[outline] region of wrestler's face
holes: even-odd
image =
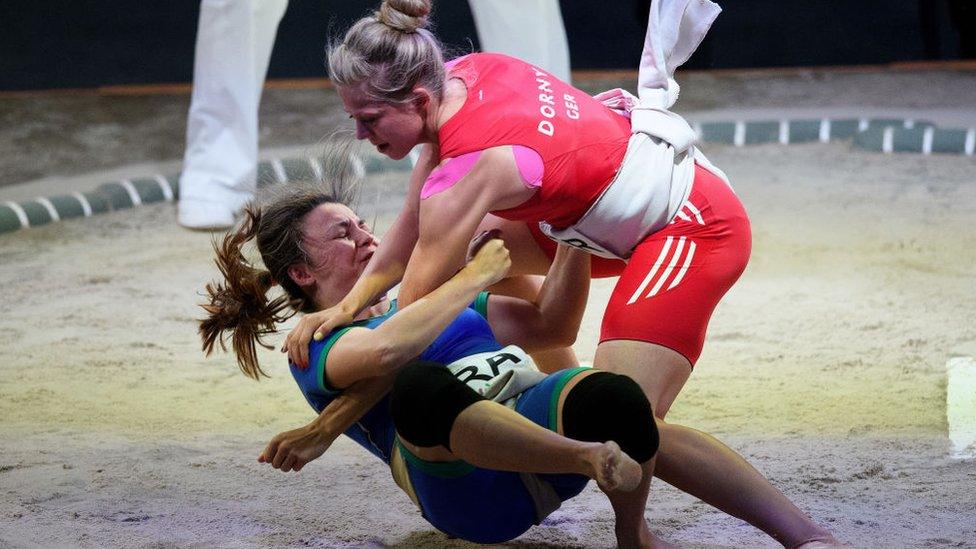
[[[368,140],[381,153],[395,160],[403,159],[423,138],[426,104],[422,95],[419,99],[403,103],[380,102],[368,96],[362,83],[354,86],[340,87],[338,90],[346,111],[356,124],[356,138]]]
[[[367,226],[351,209],[344,205],[332,203],[319,205],[306,216],[303,228],[303,247],[308,256],[308,267],[316,287],[316,292],[341,298],[350,290],[364,269],[379,244],[379,240],[375,237]]]

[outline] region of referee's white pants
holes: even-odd
[[[287,6],[287,0],[202,0],[196,43],[193,84],[187,131],[187,144],[180,184],[180,221],[192,226],[194,218],[217,221],[238,210],[254,195],[258,145],[258,107],[277,28]]]
[[[483,51],[504,53],[527,61],[565,81],[570,83],[570,63],[567,39],[558,0],[468,0],[476,25],[479,39]]]

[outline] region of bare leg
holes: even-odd
[[[450,435],[451,453],[442,447],[420,448],[403,441],[411,451],[423,459],[438,460],[459,458],[479,467],[498,470],[533,473],[566,473],[581,474],[596,480],[601,489],[607,492],[617,490],[633,490],[640,481],[642,473],[640,465],[620,450],[616,443],[583,442],[570,439],[540,426],[501,404],[490,401],[480,401],[464,409],[454,422]]]
[[[595,367],[629,375],[644,389],[655,410],[661,435],[661,444],[656,461],[646,473],[653,472],[665,481],[729,514],[740,518],[759,528],[787,547],[796,547],[815,540],[830,544],[836,542],[827,531],[813,522],[739,455],[709,435],[689,428],[665,423],[663,419],[691,372],[691,365],[680,354],[664,347],[643,342],[615,340],[600,344],[596,354]],[[628,504],[627,497],[620,497],[622,506]]]
[[[642,473],[641,481],[635,490],[626,492],[622,491],[608,492],[607,495],[615,514],[615,531],[618,547],[623,548],[659,548],[674,547],[652,533],[648,527],[644,515],[650,485],[654,468],[654,458],[641,465]],[[564,434],[563,415],[563,408],[572,388],[587,375],[596,372],[594,371],[575,376],[565,387],[557,404],[557,430],[560,434]]]
[[[759,528],[787,547],[795,547],[806,541],[832,539],[828,532],[814,523],[742,457],[710,435],[687,427],[659,422],[662,442],[655,475],[669,484]]]
[[[650,533],[643,516],[652,472],[656,471],[663,480],[729,514],[742,518],[790,547],[823,540],[828,547],[837,543],[828,532],[814,523],[743,459],[717,440],[703,433],[662,422],[691,372],[690,364],[679,354],[665,347],[640,342],[615,340],[599,344],[595,362],[595,367],[629,375],[641,385],[654,408],[661,436],[661,445],[655,463],[645,464],[645,477],[637,490],[624,494],[611,494],[610,498],[617,516],[618,543],[622,546],[663,546],[664,542]],[[511,275],[540,274],[547,272],[550,262],[523,223],[509,221],[488,215],[479,230],[500,229],[513,262]],[[720,478],[718,483],[697,473],[703,469]],[[751,501],[753,505],[745,512],[741,510]],[[738,484],[727,484],[733,478]]]
[[[615,531],[618,547],[622,549],[629,548],[659,548],[676,547],[651,532],[644,517],[651,482],[655,466],[656,458],[649,461],[642,466],[643,472],[642,480],[637,489],[630,492],[621,492],[607,493],[615,515]]]

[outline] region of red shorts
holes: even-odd
[[[592,257],[593,277],[621,276],[611,296],[603,318],[600,341],[619,339],[644,341],[661,345],[677,351],[694,365],[701,353],[708,322],[718,302],[739,277],[745,268],[751,252],[751,228],[746,212],[731,188],[722,180],[701,166],[697,166],[691,194],[672,222],[640,243],[627,263],[617,260]],[[530,229],[539,245],[551,259],[555,254],[556,243],[545,236],[531,223]]]

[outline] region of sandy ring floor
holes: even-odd
[[[277,352],[262,354],[274,378],[255,384],[239,374],[229,356],[203,360],[195,333],[197,292],[212,275],[208,235],[178,229],[172,204],[159,204],[80,222],[67,222],[0,238],[0,284],[5,290],[0,338],[0,545],[49,547],[54,545],[341,546],[455,547],[459,544],[432,530],[393,484],[385,468],[346,440],[298,475],[284,475],[257,464],[254,458],[271,435],[311,419]],[[882,156],[837,145],[761,146],[746,148],[705,146],[710,158],[729,173],[752,218],[756,244],[749,269],[716,311],[700,365],[675,405],[670,419],[715,434],[750,460],[804,509],[846,541],[858,547],[970,546],[976,543],[971,490],[976,474],[972,463],[947,460],[944,365],[949,356],[976,356],[974,312],[976,183],[971,159],[960,157]],[[688,546],[773,546],[773,542],[754,529],[665,486],[657,486],[646,516],[657,531]],[[612,519],[605,501],[592,487],[510,546],[610,546]],[[601,308],[611,285],[596,282],[577,350],[584,360],[593,354]],[[378,189],[397,189],[400,181],[390,175],[370,181]],[[363,203],[379,216],[395,198]]]

